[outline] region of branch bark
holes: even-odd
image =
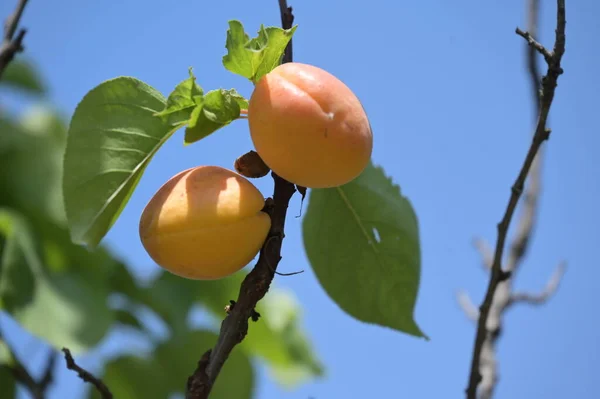
[[[28,0],[20,0],[14,12],[5,20],[4,35],[2,44],[0,47],[0,80],[7,65],[12,61],[16,53],[23,51],[23,47],[22,43],[26,33],[26,29],[20,29],[16,36],[15,35],[21,17]]]
[[[549,137],[550,130],[545,127],[554,96],[558,78],[563,72],[560,64],[565,50],[565,39],[566,16],[564,0],[557,0],[557,23],[555,43],[551,53],[534,39],[537,22],[537,0],[531,0],[530,9],[529,32],[524,32],[517,28],[516,33],[526,39],[529,47],[529,71],[534,83],[534,99],[537,111],[537,123],[531,144],[518,176],[511,189],[511,193],[505,213],[497,227],[498,233],[491,269],[491,274],[487,290],[479,311],[476,336],[474,345],[470,372],[466,395],[468,399],[477,399],[478,385],[482,382],[481,398],[490,398],[497,381],[497,366],[495,358],[495,344],[501,332],[501,317],[510,302],[511,278],[518,269],[527,250],[534,225],[540,188],[540,159],[538,155],[542,145]],[[526,190],[524,206],[517,232],[512,242],[505,270],[502,268],[503,254],[508,229],[528,176],[531,180]],[[542,80],[540,91],[539,76],[537,70],[536,51],[543,55],[548,66],[547,73]],[[472,317],[472,309],[466,307]]]
[[[208,397],[215,382],[226,360],[236,345],[242,342],[248,332],[249,319],[257,320],[256,305],[266,294],[275,275],[277,266],[281,258],[280,254],[284,235],[285,220],[290,199],[296,190],[295,186],[272,171],[271,175],[274,180],[274,193],[272,201],[267,200],[265,209],[271,216],[271,229],[263,245],[256,265],[243,281],[237,299],[229,309],[228,313],[221,325],[219,337],[215,346],[204,354],[198,363],[197,368],[187,380],[186,399],[204,399]],[[292,8],[287,6],[286,0],[279,0],[279,4],[283,29],[288,29],[292,27],[294,18],[292,12]],[[283,62],[292,62],[292,41],[290,41],[284,53]]]
[[[81,379],[85,382],[92,384],[100,394],[103,399],[112,399],[113,396],[108,387],[104,384],[102,380],[94,376],[93,374],[79,366],[75,361],[69,349],[63,347],[62,351],[63,351],[66,364],[67,368],[76,372]]]

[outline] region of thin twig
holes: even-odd
[[[16,53],[23,51],[23,46],[22,44],[26,31],[25,29],[20,29],[16,36],[15,35],[20,20],[28,0],[20,0],[13,14],[8,17],[5,22],[3,41],[0,47],[0,80],[6,67],[12,60]]]
[[[100,394],[103,399],[112,399],[113,396],[109,389],[102,380],[96,377],[91,373],[81,367],[77,365],[69,349],[63,348],[62,350],[64,354],[65,359],[67,368],[76,372],[81,379],[85,382],[92,384]]]
[[[247,275],[242,283],[235,306],[229,307],[227,314],[221,325],[219,336],[216,345],[202,356],[194,373],[187,380],[186,399],[207,399],[214,384],[226,360],[236,345],[242,342],[248,332],[249,319],[257,319],[255,309],[256,305],[266,294],[274,277],[277,266],[281,258],[281,248],[284,235],[285,220],[290,199],[296,190],[295,185],[271,172],[274,182],[273,205],[264,207],[271,217],[271,229],[260,253],[257,263],[252,271]],[[288,7],[285,0],[279,0],[283,29],[291,29],[294,18],[291,7]],[[290,41],[284,53],[283,62],[292,62],[292,41]]]
[[[542,81],[542,89],[540,95],[540,105],[537,124],[532,142],[519,174],[512,187],[511,193],[505,213],[501,221],[497,226],[498,234],[489,284],[482,304],[480,308],[478,323],[472,358],[469,380],[466,392],[467,399],[477,399],[477,388],[482,378],[480,367],[482,360],[482,351],[488,339],[488,319],[498,287],[510,277],[512,270],[502,270],[503,253],[506,237],[512,217],[524,188],[525,182],[541,145],[548,139],[550,131],[545,127],[554,96],[558,78],[563,72],[560,63],[565,50],[565,39],[566,16],[564,0],[557,0],[557,25],[555,43],[552,53],[541,49],[537,42],[530,35],[522,35],[517,27],[517,33],[527,39],[528,43],[544,56],[548,65],[548,70]]]
[[[561,281],[566,269],[566,262],[561,262],[557,267],[550,279],[548,281],[544,289],[540,293],[534,294],[523,292],[517,292],[512,294],[509,299],[508,306],[520,303],[524,303],[532,305],[538,305],[545,304],[552,296],[556,291]]]
[[[42,377],[39,382],[35,380],[18,358],[3,336],[0,329],[0,342],[7,348],[10,358],[9,364],[1,365],[0,366],[6,368],[13,376],[17,382],[27,389],[32,399],[44,399],[46,390],[53,380],[53,369],[56,353],[53,349],[50,354]]]

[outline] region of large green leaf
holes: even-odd
[[[133,192],[151,158],[180,125],[170,123],[154,115],[165,108],[166,100],[160,93],[145,83],[130,77],[119,77],[102,83],[87,94],[79,104],[71,120],[64,162],[63,190],[68,221],[73,241],[93,248],[97,245],[117,219]]]
[[[419,234],[417,217],[409,201],[401,195],[400,188],[391,181],[380,167],[369,165],[360,176],[348,184],[335,188],[311,190],[309,205],[303,223],[303,237],[306,253],[320,283],[331,298],[347,313],[359,320],[392,328],[416,336],[424,336],[413,317],[419,285],[421,264]]]
[[[0,81],[0,85],[4,85],[11,86],[20,90],[34,94],[44,94],[46,90],[45,86],[33,64],[31,62],[18,58],[11,61],[6,68]]]
[[[231,20],[229,23],[229,28],[227,32],[226,47],[229,52],[223,58],[223,65],[230,71],[247,78],[255,84],[258,80],[280,64],[285,49],[292,37],[295,31],[297,26],[292,27],[291,29],[285,30],[278,27],[265,27],[261,25],[257,37],[251,39],[245,32],[242,23],[236,20]]]
[[[28,221],[14,212],[6,210],[0,210],[0,232],[3,237],[3,243],[1,248],[2,260],[0,268],[0,301],[3,308],[10,314],[26,329],[33,334],[45,340],[58,349],[66,345],[75,353],[83,351],[97,344],[108,330],[113,321],[113,314],[107,305],[108,289],[102,280],[90,279],[72,272],[52,272],[47,269],[48,257],[40,254],[39,234],[34,234]]]
[[[12,313],[16,320],[26,329],[33,334],[43,339],[56,348],[68,347],[75,354],[85,351],[96,345],[105,336],[113,321],[113,313],[109,308],[107,302],[107,292],[99,283],[84,280],[70,273],[51,275],[44,278],[36,277],[36,290],[32,301],[28,306],[16,309]]]

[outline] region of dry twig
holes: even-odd
[[[75,361],[69,349],[63,348],[62,350],[64,354],[65,359],[67,368],[76,372],[81,379],[85,382],[92,384],[100,394],[103,399],[112,399],[113,396],[108,387],[104,384],[102,380],[96,377],[91,373],[79,366]]]
[[[26,33],[26,29],[21,29],[16,33],[19,22],[28,0],[20,0],[13,14],[8,17],[5,22],[3,41],[0,47],[0,78],[1,78],[6,67],[12,60],[16,53],[23,51],[23,39]]]
[[[261,251],[257,263],[254,268],[246,277],[242,283],[235,306],[230,307],[227,315],[221,325],[219,337],[215,346],[204,354],[198,363],[197,368],[187,380],[186,399],[204,399],[208,397],[222,367],[235,346],[243,341],[248,331],[249,318],[256,318],[255,306],[265,296],[275,275],[277,266],[281,258],[280,254],[284,233],[285,221],[289,202],[296,189],[294,185],[272,172],[274,182],[273,205],[265,208],[270,215],[272,222],[270,231]],[[279,0],[280,10],[283,28],[288,29],[292,27],[293,19],[292,8],[287,6],[286,0]],[[292,42],[290,40],[283,57],[283,63],[292,61]]]
[[[40,380],[36,381],[16,355],[13,350],[2,336],[2,332],[0,330],[0,341],[8,350],[10,358],[9,363],[0,366],[6,368],[13,376],[17,382],[27,389],[32,399],[45,399],[45,394],[47,389],[53,381],[53,371],[56,358],[56,352],[52,349],[49,355],[44,371]]]
[[[510,277],[514,275],[523,259],[530,241],[537,212],[537,206],[540,188],[540,158],[538,154],[543,143],[549,138],[550,130],[545,127],[554,96],[558,78],[563,72],[560,63],[565,50],[565,37],[566,17],[564,0],[557,0],[557,27],[554,47],[551,53],[534,39],[536,33],[538,0],[531,0],[529,16],[529,32],[524,32],[517,27],[516,32],[528,42],[528,65],[534,88],[534,99],[537,111],[537,123],[532,142],[519,174],[511,190],[511,195],[504,215],[497,227],[498,233],[495,251],[491,263],[486,246],[479,241],[477,246],[482,255],[485,264],[490,265],[491,276],[484,300],[478,312],[465,295],[458,297],[462,307],[470,318],[477,320],[477,330],[468,385],[466,393],[468,399],[476,399],[479,385],[482,398],[491,398],[497,379],[497,367],[495,359],[495,343],[500,335],[502,315],[509,305],[519,300],[539,299],[538,303],[543,303],[554,291],[562,274],[562,267],[549,284],[543,295],[533,296],[527,295],[511,296],[511,284]],[[512,241],[505,269],[502,268],[504,246],[510,223],[528,176],[530,180],[524,198],[524,205],[515,236]],[[543,55],[548,66],[547,72],[540,83],[537,70],[536,51]]]

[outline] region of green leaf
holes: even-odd
[[[115,317],[116,321],[124,325],[132,327],[139,330],[144,330],[143,326],[135,315],[130,312],[130,311],[122,309],[115,310]]]
[[[4,85],[11,86],[17,89],[34,94],[43,94],[46,92],[46,88],[39,74],[31,62],[17,58],[11,61],[6,68],[0,81],[0,85]]]
[[[58,349],[67,346],[75,353],[86,350],[97,344],[108,330],[112,322],[112,313],[106,302],[109,293],[101,280],[87,279],[75,273],[48,273],[44,264],[46,260],[40,254],[38,248],[39,238],[34,235],[29,223],[21,216],[6,210],[0,210],[0,232],[4,237],[2,248],[2,261],[0,269],[0,301],[4,309],[10,314],[26,329],[33,334],[45,340]]]
[[[174,385],[165,372],[165,365],[161,365],[152,358],[143,357],[131,355],[126,355],[113,360],[106,365],[104,375],[101,377],[104,383],[109,387],[114,398],[123,399],[133,399],[168,398]],[[97,391],[88,383],[88,398],[101,399],[101,397]],[[185,381],[181,381],[181,386],[185,387]],[[186,375],[185,374],[180,377],[184,380]]]
[[[15,398],[16,394],[16,390],[15,379],[12,373],[7,366],[0,365],[0,389],[2,393],[2,399],[11,399]]]
[[[145,83],[130,77],[119,77],[102,83],[87,94],[79,104],[71,121],[64,163],[63,190],[68,221],[73,241],[94,248],[116,221],[132,194],[150,160],[166,140],[178,129],[179,125],[174,126],[153,115],[165,108],[166,101],[160,93]]]
[[[99,283],[84,280],[73,274],[64,274],[47,276],[46,278],[37,277],[35,294],[31,303],[26,307],[15,309],[12,313],[16,320],[26,329],[33,334],[43,339],[56,348],[68,347],[75,354],[88,350],[99,342],[108,331],[113,321],[113,312],[108,308],[107,299],[107,293]]]
[[[5,341],[1,336],[0,339],[0,367],[4,364],[10,364],[12,363],[14,358],[13,357],[9,348],[6,342]]]
[[[7,205],[26,214],[34,212],[42,214],[47,218],[60,222],[65,220],[63,200],[61,187],[63,156],[67,130],[65,124],[54,110],[44,107],[36,106],[30,108],[16,121],[5,119],[4,123],[0,118],[0,187],[0,205]]]
[[[211,134],[217,130],[227,125],[240,116],[240,95],[234,90],[217,89],[209,92],[205,95],[203,104],[199,105],[192,111],[188,126],[185,132],[185,143],[188,144],[195,142]]]
[[[415,336],[426,337],[413,319],[413,314],[419,286],[421,261],[418,222],[410,201],[401,195],[400,188],[391,181],[380,167],[369,165],[359,177],[347,184],[336,188],[311,190],[310,200],[303,224],[303,237],[306,253],[320,283],[331,298],[348,314],[361,321],[389,327]]]
[[[193,73],[191,67],[189,70],[189,78],[179,83],[169,96],[165,107],[162,111],[155,114],[155,116],[166,116],[172,114],[179,113],[202,103],[203,94],[204,94],[202,89],[196,82],[196,78]],[[189,111],[186,115],[185,119],[189,118]]]
[[[164,367],[170,381],[178,387],[177,391],[181,392],[187,378],[195,369],[200,358],[205,351],[213,347],[219,337],[215,333],[203,330],[189,332],[186,336],[174,339],[160,345],[156,350],[156,361]],[[254,372],[249,359],[244,352],[234,348],[224,365],[211,392],[210,399],[248,399],[252,398],[254,382]]]
[[[229,52],[223,58],[223,65],[230,71],[247,78],[255,83],[281,63],[281,59],[285,49],[292,37],[297,27],[296,25],[290,29],[286,30],[276,27],[265,27],[261,25],[257,37],[250,39],[248,35],[245,33],[243,25],[239,21],[233,20],[229,22],[229,29],[227,32],[226,47]]]
[[[18,213],[6,208],[0,208],[0,309],[10,310],[24,306],[32,300],[35,283],[33,271],[41,270],[41,263],[37,255],[35,245],[25,219]]]
[[[247,110],[249,105],[248,100],[245,98],[234,89],[225,90],[223,89],[225,93],[226,96],[230,96],[238,105],[240,109],[245,109]]]

